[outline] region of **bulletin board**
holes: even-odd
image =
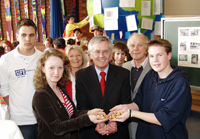
[[[109,36],[113,41],[112,37],[114,34],[114,40],[117,41],[121,41],[126,42],[130,35],[131,34],[135,32],[143,33],[145,36],[149,36],[154,30],[155,25],[155,21],[160,21],[162,15],[164,2],[163,0],[150,0],[146,1],[142,0],[128,0],[131,1],[131,4],[135,4],[135,7],[122,7],[121,8],[120,3],[126,1],[124,0],[97,0],[95,1],[100,1],[97,7],[97,8],[101,6],[101,13],[99,14],[94,14],[95,9],[93,4],[94,2],[94,0],[87,0],[87,8],[88,16],[91,17],[93,16],[94,20],[94,24],[99,26],[105,29],[105,10],[106,8],[110,8],[117,7],[118,9],[118,20],[117,18],[118,24],[118,29],[116,30],[106,30],[106,35]],[[127,30],[127,26],[126,17],[131,15],[135,15],[137,27],[138,29],[133,31],[129,31]],[[142,26],[143,18],[150,19],[148,20],[153,20],[153,23],[151,25],[152,29],[145,29],[140,26]],[[144,2],[149,2],[150,7],[146,6],[150,9],[150,14],[145,16],[146,15],[142,15],[142,11],[143,11],[141,7],[144,7],[141,5],[144,5]],[[159,14],[154,14],[156,8],[153,7],[160,7],[159,10]],[[160,1],[159,6],[155,6],[157,1]],[[113,24],[109,24],[113,26],[115,25]],[[122,35],[122,37],[119,36]],[[147,8],[142,8],[145,9]]]
[[[171,42],[172,46],[172,55],[171,64],[174,65],[178,66],[178,47],[179,49],[178,38],[179,34],[178,33],[180,28],[189,28],[191,27],[196,28],[194,27],[199,28],[200,26],[200,17],[174,17],[172,18],[161,18],[161,38],[165,39]],[[190,83],[191,86],[200,87],[200,67],[196,68],[195,67],[191,67],[181,66],[182,70],[187,72],[187,75],[189,79]],[[199,41],[200,43],[200,38]]]

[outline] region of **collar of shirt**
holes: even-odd
[[[22,54],[19,53],[18,48],[19,44],[13,51],[15,51],[14,55],[18,57],[20,57]],[[34,46],[35,52],[33,55],[37,56],[39,53],[38,51]]]
[[[144,69],[147,64],[148,60],[148,57],[145,58],[145,59],[139,67],[139,69],[142,65],[143,69]],[[134,67],[137,67],[135,65],[134,58],[131,63],[132,67],[136,68]]]
[[[19,53],[18,49],[19,45],[13,50],[14,52],[14,56],[17,57],[22,58],[20,59],[26,60],[22,57],[30,57],[30,58],[27,62],[27,60],[24,62],[28,63],[26,62],[31,63],[36,57],[37,59],[37,55],[38,56],[43,52],[41,52],[34,47],[35,51],[34,54],[30,55],[31,56],[26,56]]]
[[[107,79],[107,75],[109,67],[109,65],[108,65],[105,70],[102,71],[100,70],[95,66],[94,65],[98,78],[100,83],[102,76],[101,78],[100,72],[105,72],[106,73],[105,78],[105,82]]]

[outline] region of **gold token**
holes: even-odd
[[[102,114],[98,114],[95,116],[99,116],[104,118],[105,120],[106,116]]]
[[[122,115],[122,112],[117,112],[113,114],[109,117],[112,119],[115,119],[117,115],[118,116]]]

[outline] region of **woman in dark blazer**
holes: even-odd
[[[93,123],[105,122],[108,119],[97,115],[105,115],[102,109],[94,109],[90,111],[84,110],[77,110],[73,102],[70,98],[65,88],[66,83],[69,77],[69,72],[67,66],[69,63],[68,59],[62,53],[55,49],[51,49],[44,52],[38,60],[34,78],[34,83],[36,90],[33,100],[32,104],[34,109],[38,124],[38,129],[39,133],[38,135],[38,139],[79,139],[78,129],[85,126],[89,126]]]

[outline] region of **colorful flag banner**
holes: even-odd
[[[1,19],[0,20],[0,39],[1,41],[3,37],[2,32]]]
[[[44,45],[46,38],[46,14],[45,10],[46,4],[46,0],[42,0],[40,1],[41,9],[41,17],[42,29],[43,43]]]
[[[37,35],[36,42],[39,42],[39,37],[38,28],[38,24],[37,11],[37,4],[36,0],[32,0],[32,4],[33,16],[33,22],[36,24],[37,28]]]
[[[77,19],[76,14],[77,16],[76,11],[76,6],[77,8],[76,4],[76,0],[73,0],[73,9],[72,14],[75,20],[75,24],[77,21]]]
[[[24,0],[24,6],[25,14],[25,18],[29,18],[28,5],[28,0]]]
[[[4,0],[5,11],[6,17],[6,28],[7,40],[11,41],[12,43],[13,39],[13,32],[12,28],[11,13],[10,4],[10,0]]]
[[[2,31],[1,20],[1,13],[0,15],[0,40],[4,39],[3,38],[3,37],[2,33],[3,35]],[[1,10],[1,5],[0,7],[0,12]]]
[[[61,5],[63,18],[63,22],[64,28],[66,26],[65,17],[65,9],[64,0],[61,0]]]
[[[15,20],[16,26],[17,24],[21,19],[20,9],[19,0],[15,0],[14,2],[15,14]]]

